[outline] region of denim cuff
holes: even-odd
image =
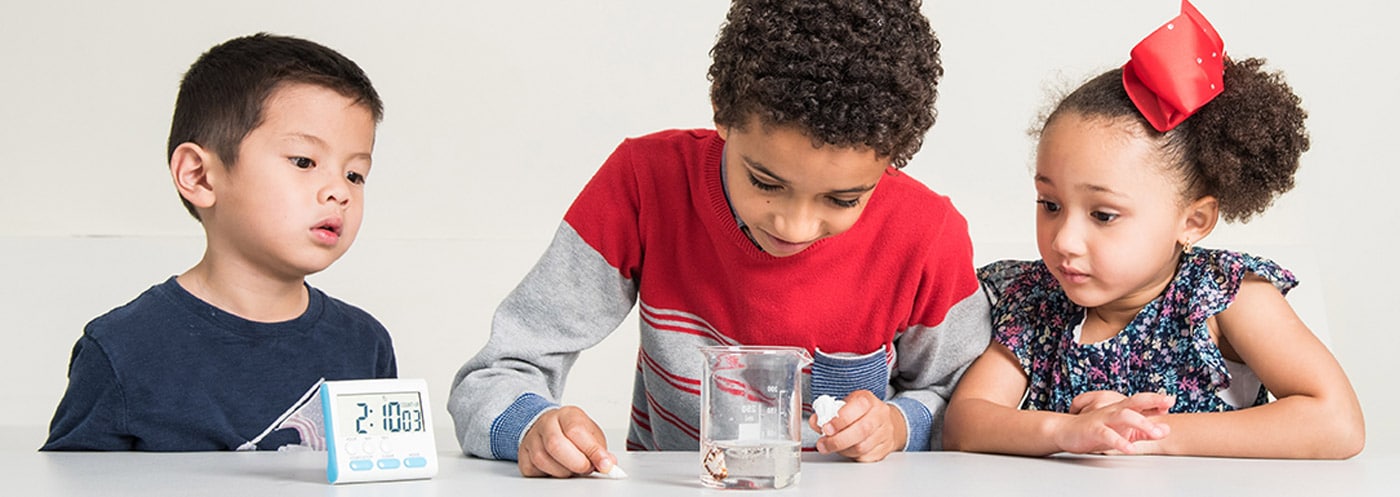
[[[537,394],[529,392],[519,395],[510,406],[493,420],[490,430],[490,446],[493,458],[500,460],[518,460],[518,452],[520,441],[524,434],[542,412],[559,406]]]
[[[907,425],[907,432],[908,436],[904,451],[931,451],[931,437],[933,417],[928,408],[922,403],[914,399],[905,397],[898,397],[888,402],[902,411]]]
[[[879,399],[884,400],[889,382],[889,368],[884,347],[868,354],[857,356],[827,354],[818,349],[814,351],[813,363],[811,367],[811,390],[813,399],[821,395],[828,395],[837,399],[843,399],[851,393],[858,390],[869,390]]]

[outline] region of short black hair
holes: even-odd
[[[1286,82],[1281,72],[1264,70],[1265,59],[1251,58],[1237,61],[1226,57],[1223,92],[1176,127],[1164,133],[1156,131],[1135,107],[1123,86],[1121,68],[1108,71],[1087,82],[1062,99],[1039,128],[1042,132],[1054,119],[1067,112],[1090,118],[1125,119],[1135,123],[1143,134],[1156,140],[1165,160],[1181,177],[1183,194],[1188,201],[1210,195],[1218,200],[1222,217],[1227,221],[1246,221],[1270,207],[1276,197],[1292,189],[1301,154],[1310,148],[1310,139],[1304,123],[1307,116],[1300,99]]]
[[[262,122],[264,102],[281,85],[288,83],[312,84],[332,90],[366,107],[377,123],[383,116],[383,103],[366,75],[358,65],[335,50],[305,39],[260,33],[229,40],[211,48],[193,63],[183,77],[175,105],[168,142],[167,160],[181,143],[191,142],[213,151],[228,168],[234,166],[241,141]],[[181,197],[186,209],[198,220],[199,215],[190,203]]]
[[[925,134],[935,121],[936,86],[943,73],[939,55],[940,43],[916,0],[734,0],[711,54],[713,61],[708,73],[716,125],[741,128],[756,116],[765,125],[793,125],[805,132],[817,143],[848,147],[869,147],[879,155],[890,157],[894,166],[902,168],[921,147]]]

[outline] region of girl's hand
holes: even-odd
[[[1112,453],[1135,454],[1139,452],[1139,446],[1134,446],[1135,442],[1164,439],[1170,432],[1169,426],[1152,418],[1165,414],[1175,402],[1175,397],[1156,393],[1140,393],[1112,403],[1104,403],[1113,396],[1106,394],[1086,397],[1076,397],[1072,405],[1084,400],[1077,413],[1056,429],[1053,435],[1054,442],[1061,450],[1073,453]]]
[[[1100,390],[1083,393],[1077,396],[1073,399],[1069,410],[1069,414],[1079,414],[1083,412],[1091,411],[1117,403],[1128,397],[1116,391],[1108,390]]]
[[[600,428],[580,408],[573,406],[567,406],[542,413],[522,439],[518,452],[518,467],[522,475],[528,477],[549,476],[563,479],[596,471],[607,473],[616,465],[616,457],[606,450],[606,439]]]
[[[816,415],[809,417],[809,425],[823,436],[818,439],[816,446],[820,453],[826,454],[835,452],[860,462],[873,462],[882,460],[891,452],[904,449],[908,434],[906,423],[901,410],[877,398],[869,390],[858,390],[844,398],[845,404],[838,412],[836,417],[823,426],[816,426]]]

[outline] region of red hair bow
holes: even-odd
[[[1146,37],[1132,49],[1130,59],[1122,69],[1122,78],[1125,89],[1137,108],[1159,133],[1171,130],[1223,91],[1224,43],[1213,27],[1189,1],[1183,0],[1181,14]]]

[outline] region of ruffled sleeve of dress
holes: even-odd
[[[1059,285],[1042,261],[1024,261],[1006,260],[992,263],[979,269],[978,275],[992,303],[991,316],[994,340],[1006,347],[1018,358],[1024,370],[1030,372],[1038,363],[1047,359],[1044,352],[1053,349],[1063,330],[1074,324],[1069,322],[1083,313],[1059,290]]]
[[[1284,295],[1298,284],[1294,275],[1271,260],[1243,253],[1224,250],[1196,249],[1184,258],[1178,277],[1184,279],[1182,287],[1194,290],[1189,297],[1191,303],[1185,308],[1192,309],[1188,319],[1193,328],[1227,308],[1233,301],[1246,275],[1251,273],[1270,282]]]
[[[1231,409],[1216,393],[1231,387],[1233,382],[1226,361],[1211,336],[1207,323],[1210,318],[1225,310],[1234,301],[1242,282],[1250,273],[1269,281],[1284,295],[1298,283],[1291,272],[1270,260],[1233,251],[1197,248],[1182,257],[1175,280],[1159,300],[1160,316],[1152,333],[1147,335],[1148,349],[1158,353],[1159,360],[1172,363],[1153,366],[1160,374],[1168,374],[1174,379],[1169,386],[1180,390],[1174,412],[1209,412]],[[1267,390],[1262,385],[1256,396],[1255,405],[1267,401]],[[1172,346],[1178,336],[1189,336],[1191,341]],[[1160,354],[1173,349],[1187,354]]]

